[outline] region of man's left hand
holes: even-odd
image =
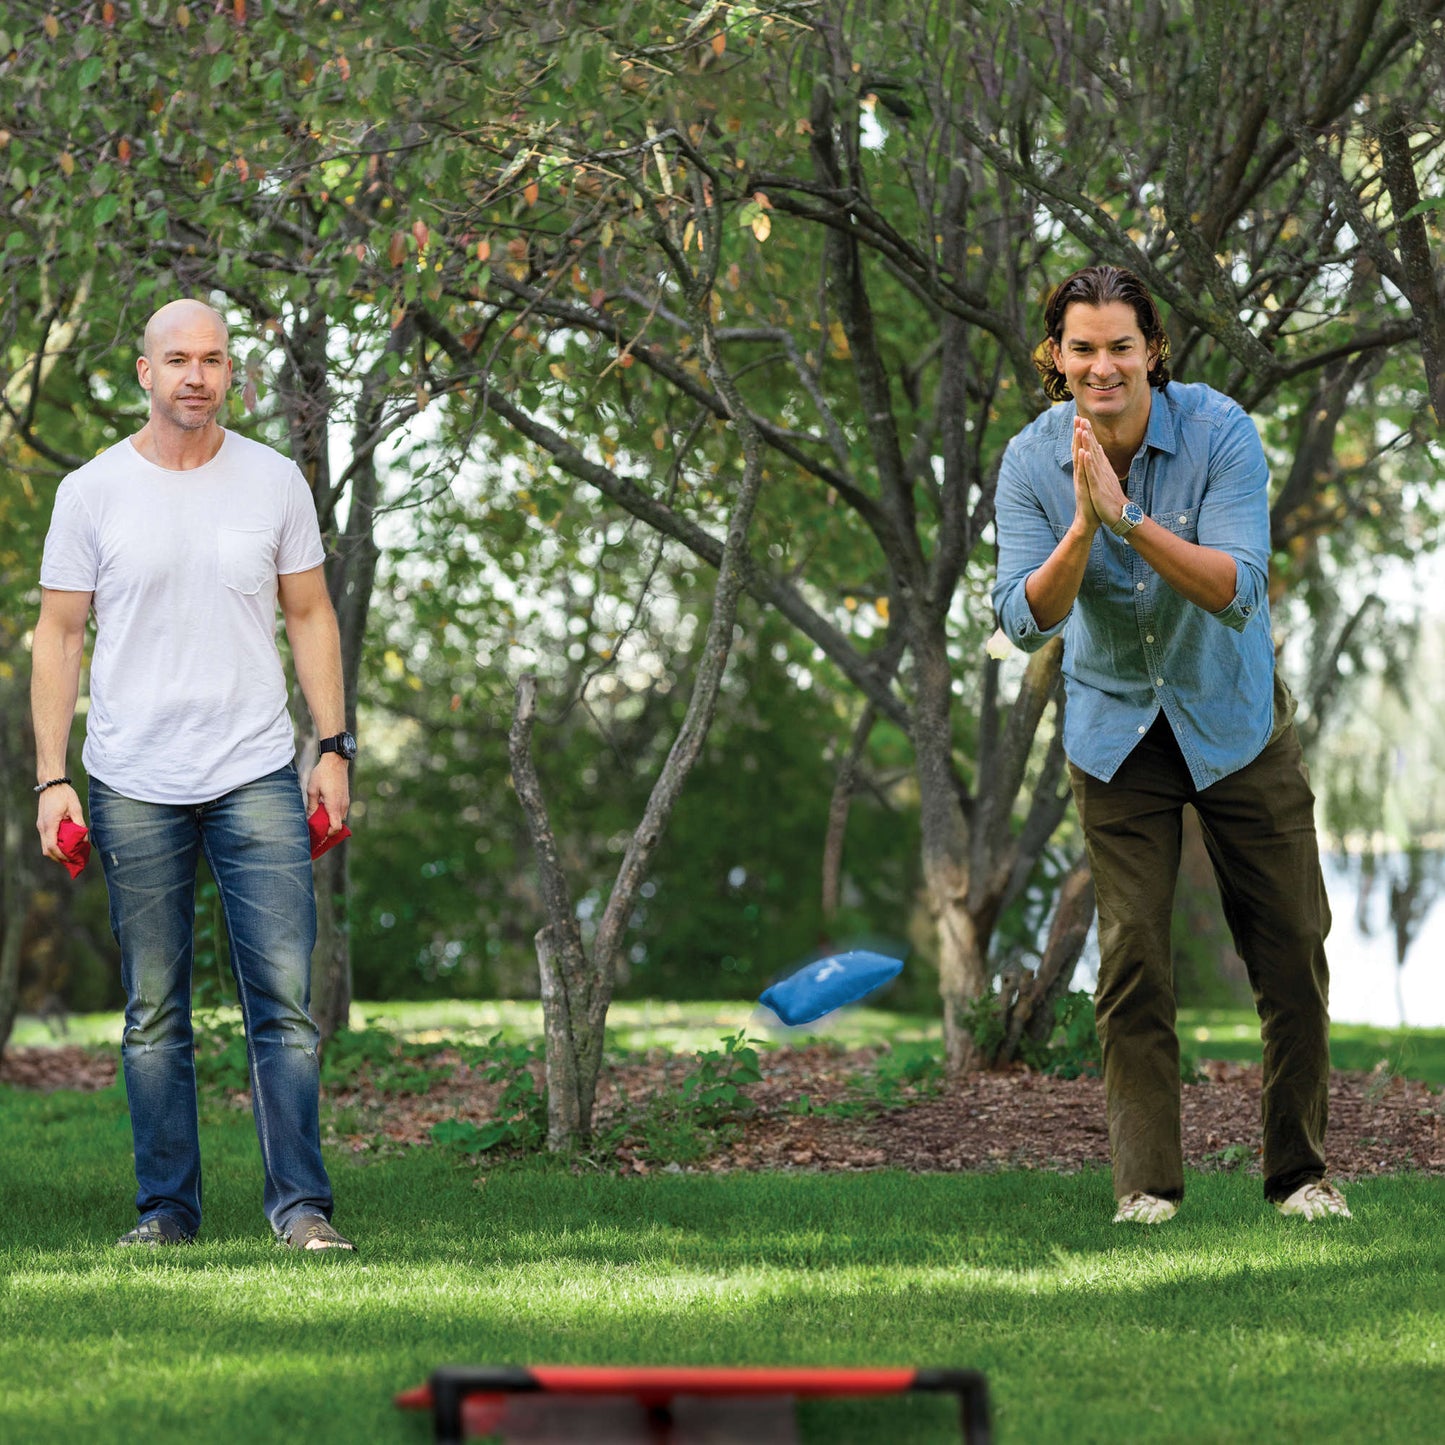
[[[1111,528],[1120,520],[1127,497],[1090,422],[1083,418],[1075,418],[1075,445],[1083,466],[1084,475],[1095,510],[1104,526]]]
[[[310,773],[307,786],[307,812],[312,813],[319,803],[325,807],[329,819],[328,838],[340,831],[349,810],[349,763],[335,753],[326,753],[320,757]]]

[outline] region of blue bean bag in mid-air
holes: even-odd
[[[889,982],[901,972],[903,960],[865,950],[855,950],[816,960],[772,985],[761,994],[759,1001],[770,1009],[789,1027],[811,1022],[847,1004],[855,1002]]]

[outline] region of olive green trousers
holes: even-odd
[[[1196,789],[1172,731],[1162,714],[1108,784],[1069,767],[1096,887],[1100,957],[1096,1016],[1102,1051],[1114,1188],[1118,1199],[1139,1189],[1171,1200],[1183,1197],[1180,1059],[1172,971],[1171,920],[1186,802],[1196,807],[1237,951],[1246,965],[1262,1027],[1263,1061],[1263,1169],[1266,1197],[1281,1200],[1302,1184],[1323,1177],[1328,1101],[1328,975],[1324,944],[1330,923],[1313,816],[1314,801],[1295,728],[1287,713],[1264,752],[1246,767],[1202,790]]]

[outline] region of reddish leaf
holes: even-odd
[[[398,231],[392,235],[388,252],[390,261],[393,266],[400,266],[406,258],[407,253],[405,233]]]
[[[420,250],[425,250],[428,244],[429,236],[429,231],[425,222],[419,219],[413,222],[411,229],[412,234],[415,239]]]

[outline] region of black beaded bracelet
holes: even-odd
[[[36,785],[33,790],[34,793],[39,794],[54,786],[63,785],[71,785],[72,781],[69,776],[62,776]]]

